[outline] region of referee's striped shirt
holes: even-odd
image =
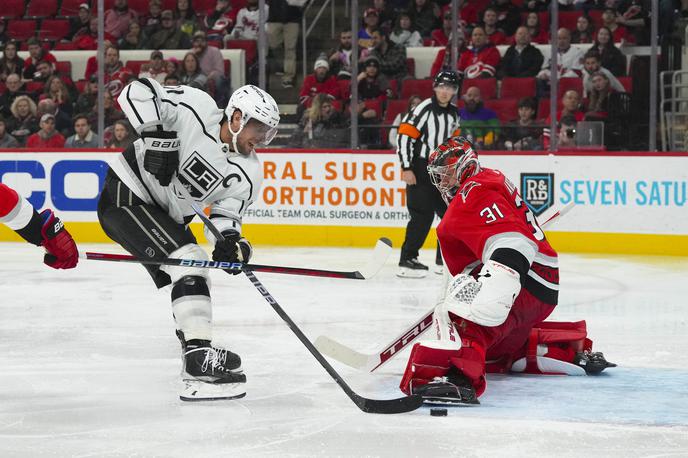
[[[450,137],[458,134],[459,122],[460,120],[457,107],[451,103],[445,107],[441,107],[434,95],[419,104],[414,110],[403,117],[398,129],[397,144],[397,153],[401,161],[402,169],[407,170],[411,169],[413,159],[417,157],[427,159],[432,151]]]

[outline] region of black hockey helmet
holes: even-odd
[[[458,91],[462,82],[456,72],[444,70],[438,73],[434,78],[433,84],[433,88],[437,87],[441,85],[445,85],[453,87]]]

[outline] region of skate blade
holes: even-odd
[[[243,398],[246,394],[245,383],[235,383],[215,384],[194,380],[185,380],[183,389],[179,396],[180,400],[189,402],[227,400]]]
[[[427,405],[438,406],[436,405],[445,406],[455,406],[457,405],[462,406],[475,405],[479,405],[480,403],[478,399],[470,400],[466,400],[454,398],[432,397],[434,398],[424,398],[423,403]]]
[[[428,271],[426,270],[420,270],[412,269],[401,267],[397,273],[397,277],[404,278],[426,278]]]

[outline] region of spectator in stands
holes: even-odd
[[[267,28],[268,36],[268,44],[271,51],[275,57],[279,52],[279,48],[283,46],[282,88],[293,88],[296,72],[296,46],[299,34],[300,25],[303,13],[301,7],[296,6],[292,6],[285,0],[269,0],[269,11]],[[279,74],[279,69],[274,73]]]
[[[75,34],[72,40],[75,47],[80,50],[94,50],[98,48],[98,18],[95,17],[90,20],[89,28],[81,30]],[[114,36],[106,32],[104,35],[106,41],[111,42],[116,42],[117,40]]]
[[[373,7],[377,10],[378,14],[378,27],[386,33],[389,34],[392,30],[396,21],[397,15],[394,10],[392,6],[388,4],[386,0],[373,0]]]
[[[445,48],[439,51],[432,65],[430,75],[436,75],[441,71],[452,71],[451,55],[452,37],[450,36]],[[465,37],[462,29],[457,38],[457,67],[458,69],[461,56],[467,49]]]
[[[478,9],[472,3],[465,0],[457,0],[459,16],[458,21],[464,28],[469,27],[471,28],[480,22],[480,17]],[[451,22],[451,2],[448,2],[441,8],[443,20],[448,16]],[[452,31],[448,28],[446,37]],[[446,3],[444,1],[437,2],[440,4]]]
[[[539,44],[548,44],[550,40],[548,30],[545,29],[541,23],[539,15],[535,12],[531,12],[527,14],[525,24],[529,32],[530,38],[532,43]]]
[[[619,14],[616,18],[616,22],[620,25],[626,27],[633,36],[636,44],[642,46],[650,45],[650,32],[651,28],[650,19],[650,2],[639,0],[621,0],[616,6]],[[662,2],[660,2],[660,10]]]
[[[169,73],[164,82],[165,87],[166,86],[175,86],[180,84],[178,76],[175,74],[169,75]]]
[[[15,148],[19,146],[18,140],[7,132],[7,124],[3,116],[0,114],[0,148]]]
[[[398,113],[394,119],[392,123],[393,127],[389,131],[388,140],[390,147],[396,149],[397,147],[397,142],[398,128],[403,118],[413,111],[414,108],[422,101],[421,97],[416,95],[412,95],[408,100],[407,110],[403,113]]]
[[[575,44],[583,44],[592,43],[594,40],[594,26],[589,16],[584,14],[577,18],[576,29],[572,33],[572,37],[571,41]]]
[[[177,27],[188,36],[192,36],[197,31],[201,29],[201,27],[199,23],[195,12],[192,5],[192,0],[177,0],[174,15],[177,22]]]
[[[44,114],[49,114],[55,116],[55,127],[65,138],[73,134],[71,116],[66,113],[49,97],[38,102],[37,107],[37,112],[36,116],[39,120]]]
[[[605,8],[602,14],[602,26],[606,27],[612,33],[613,43],[618,43],[622,45],[626,44],[630,41],[634,41],[632,36],[623,25],[619,25],[617,21],[617,11],[613,8]]]
[[[492,8],[496,11],[498,20],[496,27],[499,29],[503,30],[506,36],[512,36],[521,23],[520,11],[518,7],[513,4],[510,0],[494,0],[490,6]]]
[[[74,128],[75,134],[66,139],[64,147],[69,148],[98,148],[98,140],[91,129],[91,128],[88,118],[85,114],[77,114],[74,118]]]
[[[581,110],[580,101],[580,96],[576,90],[567,90],[562,97],[562,109],[558,110],[556,114],[556,118],[557,122],[561,122],[564,118],[572,117],[574,127],[576,122],[583,121],[585,117],[585,113]],[[543,130],[543,145],[544,149],[549,149],[550,133],[551,117],[551,113],[547,118],[545,122],[546,127]]]
[[[588,98],[592,88],[592,75],[593,75],[599,72],[603,73],[607,78],[615,92],[625,92],[625,88],[617,78],[607,69],[601,66],[601,60],[599,54],[592,48],[585,54],[584,61],[583,83],[584,93],[584,98]]]
[[[157,31],[149,37],[146,47],[153,49],[185,49],[190,47],[189,36],[176,27],[176,25],[173,12],[170,10],[166,10],[161,13],[161,24]]]
[[[575,148],[576,146],[576,129],[577,121],[575,117],[570,115],[566,115],[561,118],[557,125],[558,131],[558,141],[557,145],[558,149]],[[545,149],[549,149],[549,136],[543,136],[543,145]]]
[[[497,77],[501,79],[505,77],[535,77],[542,67],[544,57],[539,49],[530,44],[530,35],[526,26],[521,26],[516,31],[514,39],[516,43],[509,47],[501,60],[497,73]]]
[[[127,33],[129,23],[134,22],[138,22],[138,15],[134,10],[129,9],[127,0],[115,0],[112,9],[105,11],[104,20],[104,26],[105,32],[111,35],[116,39],[118,39]]]
[[[504,148],[508,150],[514,150],[518,151],[525,150],[542,150],[542,144],[540,139],[542,135],[542,128],[535,126],[535,121],[537,106],[537,99],[530,97],[526,97],[519,100],[518,105],[518,118],[505,125],[501,130],[504,140]]]
[[[341,93],[335,77],[328,74],[329,68],[328,62],[325,58],[325,55],[321,55],[315,62],[314,67],[314,72],[304,78],[302,86],[299,95],[299,115],[305,111],[311,104],[315,97],[319,94],[325,94],[334,99],[341,99]]]
[[[439,26],[439,22],[440,10],[436,3],[435,3],[430,0],[410,0],[411,2],[408,11],[412,21],[415,30],[418,30],[423,37],[430,37],[431,32]]]
[[[326,147],[344,147],[348,145],[349,137],[348,121],[343,114],[335,109],[332,103],[332,99],[325,94],[319,94],[314,98],[310,107],[304,114],[299,123],[299,127],[294,137],[294,143],[298,146],[319,148]]]
[[[339,47],[332,49],[328,52],[329,57],[328,60],[330,68],[330,73],[338,79],[351,79],[351,65],[352,43],[352,32],[350,29],[346,29],[339,34]]]
[[[90,112],[95,104],[98,90],[98,80],[97,75],[91,75],[87,84],[84,85],[84,89],[82,93],[80,93],[75,103],[74,111],[77,113],[86,113]]]
[[[27,96],[29,94],[23,90],[23,84],[19,75],[15,73],[11,73],[6,80],[6,90],[0,97],[0,115],[5,117],[6,119],[12,116],[11,106],[16,99],[21,96]]]
[[[496,114],[493,110],[484,107],[479,87],[474,86],[469,88],[463,96],[464,106],[459,112],[461,121],[460,129],[462,135],[481,149],[491,149],[495,147],[498,139],[500,123]]]
[[[142,78],[147,77],[152,78],[162,84],[166,78],[167,74],[164,63],[163,57],[163,53],[157,50],[150,53],[150,60],[148,64],[144,64],[141,68],[141,71],[137,77]]]
[[[206,35],[204,31],[199,31],[194,34],[193,38],[191,51],[195,54],[198,59],[201,72],[207,77],[209,91],[219,105],[217,106],[225,106],[229,98],[230,86],[229,82],[225,76],[224,61],[220,50],[213,46],[208,46]]]
[[[205,74],[201,71],[198,58],[193,52],[188,52],[184,57],[181,64],[181,68],[177,75],[178,76],[179,84],[185,85],[197,88],[205,91],[207,88],[207,82],[208,80]]]
[[[107,148],[118,149],[126,149],[136,139],[133,133],[133,131],[129,122],[123,119],[115,122],[112,129],[112,135],[107,144]]]
[[[442,16],[442,20],[441,27],[437,28],[432,31],[430,36],[431,40],[431,46],[446,46],[449,42],[449,38],[451,34],[452,30],[452,18],[451,11],[445,11]],[[461,21],[457,26],[463,28]]]
[[[364,70],[357,76],[358,84],[358,96],[359,100],[367,100],[381,98],[379,97],[391,98],[393,95],[388,79],[380,72],[380,63],[377,57],[373,56],[369,56],[366,60],[362,62]]]
[[[374,56],[379,60],[381,73],[391,80],[392,79],[402,80],[408,76],[408,70],[406,62],[406,49],[393,43],[389,39],[382,31],[378,30],[373,33],[374,46],[369,55]]]
[[[613,44],[611,31],[606,27],[601,27],[597,32],[597,37],[591,49],[595,49],[600,54],[601,65],[609,70],[616,76],[624,76],[626,73],[626,59],[622,52]]]
[[[32,80],[33,82],[45,84],[54,74],[53,67],[49,62],[45,61],[40,61],[35,65],[36,70],[33,75]]]
[[[180,63],[178,59],[174,57],[171,57],[165,61],[164,66],[165,64],[165,69],[168,76],[174,75],[178,75],[180,68]]]
[[[105,78],[105,84],[110,94],[116,99],[127,84],[134,76],[130,69],[124,66],[120,59],[120,54],[118,48],[111,46],[105,49],[105,60],[104,64]]]
[[[12,110],[10,109],[17,97],[24,95],[30,95],[25,91],[23,89],[24,83],[22,83],[20,76],[15,73],[11,73],[5,81],[7,88],[4,93],[0,97],[0,116],[4,116],[6,119],[12,117]]]
[[[65,83],[61,80],[59,76],[51,76],[45,84],[43,93],[39,99],[41,100],[52,100],[59,109],[71,118],[73,111],[73,102],[75,95],[69,89]]]
[[[70,28],[69,32],[65,39],[72,41],[76,34],[85,31],[82,33],[88,33],[92,17],[91,14],[90,7],[88,3],[81,3],[77,12],[77,16],[69,18]]]
[[[27,137],[32,134],[38,131],[37,106],[32,99],[25,95],[17,97],[11,105],[12,118],[7,120],[7,130],[17,141],[22,146],[24,145]]]
[[[55,117],[50,114],[42,114],[39,125],[40,129],[35,133],[29,136],[26,141],[26,148],[63,148],[66,139],[55,129]]]
[[[483,14],[483,20],[482,27],[486,34],[489,42],[496,46],[507,44],[508,42],[507,36],[504,31],[497,27],[497,11],[493,8],[487,8]]]
[[[136,22],[131,22],[129,26],[127,33],[121,38],[117,42],[118,48],[121,50],[133,50],[144,49],[144,44],[146,39],[140,24]]]
[[[471,37],[472,46],[461,54],[459,61],[458,72],[466,79],[494,77],[498,66],[501,60],[500,54],[494,44],[490,43],[487,39],[487,35],[482,27],[474,27]]]
[[[103,93],[102,101],[104,108],[104,124],[105,128],[113,125],[115,121],[122,119],[125,117],[122,111],[115,107],[115,105],[112,94],[107,90]],[[96,98],[96,101],[91,111],[87,115],[91,126],[95,129],[98,124],[98,103],[101,98]]]
[[[557,59],[558,73],[557,71],[558,78],[573,77],[580,77],[582,73],[583,50],[571,46],[571,32],[565,28],[559,28],[557,35],[557,44],[558,54]],[[537,76],[537,92],[539,97],[547,96],[549,92],[549,86],[551,62],[551,58],[548,58],[542,69]]]
[[[37,38],[33,37],[27,40],[27,44],[29,53],[29,57],[24,62],[24,66],[23,75],[24,79],[32,80],[37,72],[37,64],[42,61],[48,62],[53,69],[56,62],[56,59],[53,54],[43,49],[40,42]]]
[[[408,47],[423,47],[423,39],[419,32],[412,28],[412,25],[410,17],[407,13],[400,13],[393,31],[389,36],[391,41],[397,45],[405,48]]]
[[[364,11],[363,20],[364,25],[358,32],[358,43],[360,50],[373,48],[373,33],[379,29],[378,25],[379,23],[379,12],[374,8],[369,8]]]
[[[227,35],[233,32],[233,28],[237,22],[238,13],[229,0],[218,0],[214,9],[208,12],[204,19],[203,25],[205,27],[208,39],[213,40],[224,40]],[[256,0],[251,1],[257,4]]]
[[[236,24],[230,35],[231,39],[254,40],[258,40],[259,20],[259,4],[258,0],[247,0],[246,6],[240,9],[236,17]],[[269,14],[269,7],[266,2],[264,16],[266,21]]]
[[[161,0],[149,0],[149,8],[147,13],[141,16],[139,22],[143,29],[144,36],[150,36],[157,31],[161,24],[161,19],[162,7]]]
[[[588,105],[585,117],[586,121],[596,121],[605,120],[608,116],[610,95],[615,92],[611,85],[607,75],[601,72],[596,72],[591,76],[592,85],[592,89],[589,96]]]
[[[9,41],[5,46],[2,58],[0,58],[0,82],[5,82],[7,78],[10,74],[16,74],[21,75],[24,68],[24,61],[17,53],[17,43],[14,41]]]

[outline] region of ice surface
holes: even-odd
[[[42,265],[40,250],[25,244],[0,244],[0,457],[69,456],[150,456],[173,457],[214,456],[510,456],[688,456],[688,259],[561,255],[562,292],[553,319],[570,320],[586,319],[595,347],[620,366],[598,377],[491,376],[481,406],[450,409],[448,417],[430,417],[428,407],[408,414],[385,416],[360,413],[244,277],[212,272],[216,340],[242,355],[248,379],[248,395],[242,400],[211,403],[184,403],[178,400],[180,359],[167,293],[157,292],[141,266],[84,260],[74,271],[54,271]],[[257,275],[311,340],[324,333],[366,353],[377,350],[433,306],[439,277],[400,280],[394,276],[396,259],[390,259],[383,271],[370,281],[336,280],[269,274]],[[256,247],[256,263],[353,270],[366,262],[369,251],[356,249],[301,249]],[[388,398],[400,396],[397,386],[406,361],[406,353],[372,375],[360,373],[339,364],[334,365],[357,392],[370,397]],[[114,252],[114,245],[87,247],[92,250]],[[425,251],[420,260],[432,261],[434,253]]]

